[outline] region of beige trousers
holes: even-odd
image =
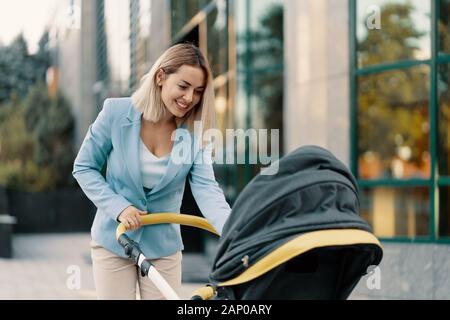
[[[148,277],[142,277],[138,268],[130,259],[122,258],[107,250],[93,240],[90,242],[93,267],[93,274],[98,300],[133,300],[137,299],[137,292],[142,300],[162,300],[164,298],[160,292]],[[182,253],[179,251],[173,255],[156,259],[150,260],[157,270],[175,291],[179,294],[181,286],[181,269]]]

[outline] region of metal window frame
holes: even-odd
[[[437,167],[438,109],[437,74],[439,65],[445,63],[450,63],[450,54],[445,54],[439,53],[438,21],[439,17],[439,6],[436,1],[431,0],[431,24],[431,58],[426,60],[407,60],[358,68],[357,61],[357,0],[349,0],[350,27],[349,30],[350,90],[350,135],[351,139],[350,158],[350,167],[358,181],[358,185],[364,188],[389,187],[407,187],[428,186],[430,194],[430,213],[429,236],[425,237],[416,237],[412,238],[403,236],[399,236],[380,239],[385,242],[414,243],[435,243],[450,244],[450,237],[439,237],[438,232],[439,215],[438,188],[444,186],[450,186],[450,176],[446,177],[439,177],[437,173]],[[428,65],[430,68],[430,90],[429,94],[430,136],[431,174],[430,179],[411,179],[401,180],[391,179],[369,180],[359,179],[358,166],[358,120],[357,116],[358,110],[357,101],[358,91],[357,84],[358,76],[365,75],[375,74],[390,70],[397,70],[405,68],[410,68],[419,65]]]

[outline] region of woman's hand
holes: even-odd
[[[148,212],[141,211],[136,208],[133,206],[129,206],[119,215],[118,220],[125,226],[127,230],[135,230],[141,227],[141,216],[148,214],[146,213]]]

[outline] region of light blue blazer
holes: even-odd
[[[117,217],[127,207],[131,205],[150,214],[157,212],[170,212],[179,213],[183,196],[186,178],[188,176],[193,195],[202,213],[220,234],[231,210],[215,178],[211,161],[199,162],[200,158],[211,159],[211,148],[201,148],[199,140],[183,128],[178,128],[165,175],[155,187],[147,194],[144,190],[139,165],[139,149],[141,121],[141,114],[133,105],[130,98],[115,98],[105,100],[103,108],[94,123],[90,126],[74,163],[73,175],[86,195],[96,206],[97,210],[91,230],[92,239],[119,256],[125,257],[124,251],[115,238],[115,231],[118,225]],[[170,224],[148,226],[127,233],[133,240],[137,241],[147,258],[157,258],[170,255],[184,248],[179,225]],[[106,180],[99,173],[107,160]]]

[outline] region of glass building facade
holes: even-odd
[[[352,130],[352,168],[358,179],[362,196],[362,214],[372,225],[376,234],[382,238],[395,240],[448,242],[450,238],[449,188],[450,184],[449,169],[450,132],[449,119],[450,110],[449,67],[450,57],[449,44],[450,34],[449,21],[450,1],[398,0],[351,0],[350,4],[351,26],[351,94],[353,111],[351,120]]]
[[[283,83],[283,0],[219,0],[215,1],[199,0],[185,1],[171,0],[171,25],[172,43],[176,43],[188,41],[196,44],[205,52],[212,67],[216,97],[216,126],[226,138],[226,129],[280,129],[280,146],[282,146]],[[254,145],[236,145],[238,141],[225,141],[223,154],[231,152],[235,154],[234,159],[245,159],[244,164],[226,165],[215,165],[216,177],[225,192],[227,199],[232,203],[245,185],[259,172],[260,166],[248,160],[258,152]]]

